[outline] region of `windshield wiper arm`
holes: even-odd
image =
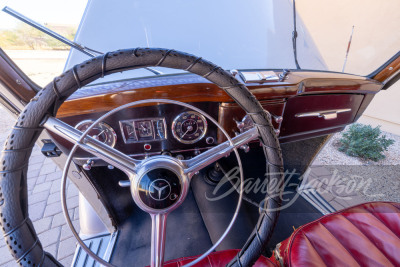
[[[52,37],[65,44],[85,54],[90,57],[96,57],[105,53],[100,52],[77,43],[72,41],[57,33],[25,16],[9,7],[7,5],[1,10],[8,14],[33,27]],[[162,75],[162,72],[148,67],[145,68],[145,69],[157,75]]]
[[[102,54],[102,53],[79,44],[72,41],[51,30],[40,24],[30,19],[16,11],[7,6],[2,9],[2,11],[3,11],[14,17],[31,26],[47,34],[52,37],[69,46],[74,48],[87,55],[91,57],[95,57],[96,56]]]

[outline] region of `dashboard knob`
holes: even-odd
[[[240,146],[240,150],[241,149],[246,153],[247,153],[251,150],[250,149],[249,145],[245,144],[245,145]]]
[[[90,159],[84,164],[82,165],[84,166],[82,166],[84,170],[88,171],[91,170],[92,167],[94,163],[94,161]]]
[[[213,137],[207,137],[206,139],[206,143],[210,145],[214,143],[214,141],[215,141]]]

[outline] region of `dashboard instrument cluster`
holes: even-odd
[[[166,130],[167,128],[165,118],[147,118],[149,119],[144,119],[124,120],[119,122],[120,127],[123,139],[126,144],[132,143],[154,141],[158,141],[167,139],[167,134]]]
[[[111,115],[90,130],[88,135],[124,153],[133,157],[145,157],[153,155],[167,154],[176,155],[183,155],[184,158],[193,156],[203,150],[208,149],[217,144],[218,128],[207,120],[203,115],[195,111],[177,105],[167,104],[136,107],[126,109]],[[98,118],[105,113],[100,112],[89,114],[81,114],[74,116],[62,118],[63,121],[73,126],[83,132]],[[219,103],[195,103],[194,105],[217,120],[218,114]],[[83,159],[94,158],[88,152],[82,151],[77,151],[75,159]],[[72,145],[60,140],[56,136],[52,137],[58,142],[58,146],[67,149]]]

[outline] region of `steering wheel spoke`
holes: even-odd
[[[53,117],[49,117],[43,125],[46,129],[67,140],[73,143],[77,143],[81,149],[86,151],[129,174],[136,172],[136,167],[140,162],[139,160],[135,160],[123,153],[97,140],[87,135],[87,136],[82,139],[82,132],[59,120]]]
[[[159,267],[163,266],[164,259],[165,245],[166,235],[167,213],[161,214],[151,214],[152,223],[151,244],[151,267]]]
[[[232,138],[232,143],[228,140],[223,143],[204,152],[193,158],[188,160],[182,161],[186,167],[184,171],[190,178],[197,172],[216,161],[224,157],[229,155],[234,149],[242,146],[259,137],[258,129],[254,127],[249,130]]]

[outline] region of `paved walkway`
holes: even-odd
[[[62,211],[60,199],[61,178],[62,172],[50,159],[43,156],[38,146],[36,146],[33,151],[29,164],[28,173],[28,190],[29,214],[41,242],[46,251],[50,253],[58,259],[65,266],[71,265],[76,245],[76,241],[67,225]],[[76,228],[79,232],[78,191],[73,184],[68,184],[67,191],[67,204],[69,208],[70,215]],[[3,144],[15,120],[2,109],[0,109],[2,120],[1,118],[0,126],[3,130],[0,134],[0,144]],[[19,266],[13,259],[3,238],[0,238],[0,266]]]

